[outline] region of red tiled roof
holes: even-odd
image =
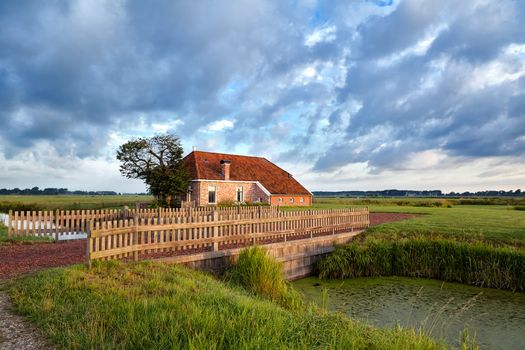
[[[265,158],[259,157],[235,155],[197,151],[188,154],[183,160],[193,179],[212,180],[223,180],[222,171],[221,160],[228,160],[231,162],[230,169],[230,180],[235,181],[258,181],[272,194],[293,194],[310,195],[311,193],[305,188],[287,172],[274,164]]]

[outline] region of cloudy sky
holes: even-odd
[[[53,1],[0,1],[0,187],[63,187],[93,190],[144,191],[143,183],[122,178],[114,155],[118,146],[130,138],[171,132],[181,137],[186,153],[194,146],[202,150],[265,156],[290,172],[312,190],[378,189],[382,188],[464,190],[525,188],[525,2],[521,0],[455,0],[257,1],[121,1],[117,0]]]

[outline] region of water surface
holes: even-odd
[[[466,328],[470,336],[474,336],[481,349],[525,349],[525,294],[491,289],[478,288],[464,285],[424,279],[391,277],[323,281],[316,278],[308,278],[293,282],[294,287],[303,293],[307,299],[323,306],[322,290],[326,289],[326,306],[329,310],[343,312],[353,318],[359,319],[377,326],[393,326],[397,324],[406,327],[420,327],[428,334],[438,339],[442,339],[451,345],[457,345],[462,331]]]

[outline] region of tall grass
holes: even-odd
[[[242,287],[250,292],[276,302],[280,305],[292,309],[298,309],[302,304],[300,296],[296,291],[292,289],[284,278],[281,265],[267,254],[263,248],[256,246],[242,250],[237,260],[229,270],[225,274],[226,279],[233,283]]]
[[[401,241],[370,240],[359,243],[353,243],[337,248],[335,252],[320,262],[317,267],[321,278],[344,278],[378,276],[401,276],[430,278],[478,286],[525,292],[525,251],[512,248],[498,248],[482,243],[474,244],[440,239],[436,240],[424,239],[406,239]]]
[[[441,349],[445,347],[414,330],[396,329],[379,329],[337,314],[309,309],[291,311],[256,297],[240,288],[219,281],[211,276],[179,266],[145,262],[131,263],[110,261],[95,263],[90,271],[81,266],[47,270],[11,283],[9,291],[16,309],[38,325],[47,337],[60,349],[418,349]]]

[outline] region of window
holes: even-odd
[[[243,187],[237,187],[236,197],[236,201],[239,203],[240,203],[244,202],[243,189]]]
[[[302,196],[300,199],[300,203],[303,203],[304,202],[304,198]]]
[[[216,186],[208,186],[208,203],[211,204],[216,204]]]
[[[278,200],[278,202],[282,202],[283,201],[282,197],[279,197]]]
[[[290,203],[293,203],[294,202],[294,198],[290,198]]]

